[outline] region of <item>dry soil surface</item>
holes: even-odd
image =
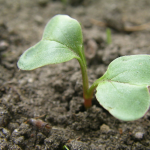
[[[82,87],[82,82],[80,68],[78,62],[74,60],[61,64],[55,65],[51,65],[40,68],[33,71],[20,71],[16,64],[21,54],[28,48],[36,43],[41,39],[44,28],[47,22],[56,14],[67,14],[76,19],[81,23],[83,34],[85,50],[85,54],[87,59],[88,72],[90,84],[102,75],[106,70],[109,63],[116,58],[125,55],[146,54],[150,54],[150,29],[148,24],[150,21],[150,0],[128,0],[124,1],[116,0],[99,0],[95,1],[89,0],[63,2],[54,0],[0,0],[0,150],[63,150],[64,144],[70,150],[150,150],[150,114],[149,112],[142,118],[136,121],[128,122],[124,122],[117,119],[110,115],[106,110],[101,107],[95,98],[93,98],[93,106],[86,111],[83,106]],[[106,41],[106,30],[109,26],[112,32],[112,43],[108,45]]]

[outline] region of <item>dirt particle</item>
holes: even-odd
[[[11,145],[9,146],[9,150],[22,150],[19,146],[14,144],[15,145]]]
[[[62,93],[64,90],[64,82],[61,80],[55,80],[57,81],[53,82],[53,86],[56,92],[58,92]]]
[[[108,133],[110,131],[110,127],[104,124],[101,126],[100,127],[100,131],[103,133]]]
[[[83,150],[91,150],[90,144],[89,146],[87,143],[79,141],[73,140],[68,144],[67,143],[67,147],[71,150],[80,150],[78,149]]]
[[[9,130],[5,128],[4,127],[2,131],[5,136],[6,139],[9,139],[11,134]]]
[[[11,130],[12,133],[17,127],[18,129],[19,125],[18,123],[9,123],[8,128],[9,129]]]
[[[96,105],[88,110],[79,109],[82,105],[83,95],[82,80],[80,68],[78,62],[74,59],[68,62],[56,65],[50,65],[31,71],[18,71],[16,67],[16,63],[23,51],[38,42],[41,38],[45,24],[52,17],[57,14],[66,14],[78,20],[82,26],[83,36],[83,42],[85,47],[94,48],[88,45],[92,41],[97,44],[96,56],[92,57],[88,66],[88,70],[90,85],[98,78],[103,74],[109,63],[118,56],[140,54],[150,54],[149,40],[150,38],[149,29],[146,31],[134,32],[130,33],[120,32],[124,25],[140,25],[149,21],[150,15],[149,11],[150,1],[146,0],[139,1],[135,0],[130,1],[110,0],[106,1],[78,0],[66,0],[67,2],[72,1],[72,6],[81,5],[77,7],[73,7],[58,0],[40,0],[14,1],[1,1],[0,8],[0,41],[5,41],[1,48],[5,50],[1,53],[0,74],[0,83],[3,87],[0,90],[0,112],[7,112],[0,114],[0,122],[4,127],[0,127],[0,149],[8,149],[12,150],[27,149],[34,149],[38,150],[43,149],[61,150],[64,144],[71,150],[77,149],[84,150],[127,149],[131,149],[135,150],[142,149],[150,149],[149,138],[150,140],[149,127],[149,111],[144,117],[139,120],[130,122],[123,122],[110,115],[109,112],[102,108],[93,96],[93,104]],[[51,123],[52,129],[46,134],[31,125],[23,123],[29,118],[33,118],[43,114],[47,116],[41,120]],[[112,43],[109,45],[106,44],[106,27],[99,26],[88,21],[94,19],[107,24],[112,28]],[[55,86],[53,83],[57,80],[61,81]],[[73,143],[67,143],[68,139],[72,139]],[[102,124],[106,124],[106,128],[102,129]],[[77,137],[81,137],[80,141],[77,141]],[[19,144],[19,140],[21,145],[16,145],[13,141]],[[16,88],[17,93],[11,89]],[[45,8],[41,5],[44,1]],[[68,39],[68,41],[72,42],[72,39]],[[122,131],[117,131],[120,127]],[[142,127],[135,130],[138,126]],[[9,131],[11,135],[9,137]],[[19,100],[18,93],[20,97]]]
[[[42,133],[40,131],[37,135],[36,143],[39,144],[40,144],[44,143],[44,139],[47,137]]]
[[[143,129],[144,128],[139,126],[137,127],[133,130],[133,138],[137,139],[135,140],[139,140],[143,139],[143,138],[145,134],[145,130]]]
[[[142,132],[136,132],[134,135],[135,138],[139,140],[143,139],[144,133]]]
[[[73,98],[70,102],[70,112],[75,113],[76,113],[80,112],[83,106],[83,104],[84,100],[78,97],[73,97]]]
[[[23,145],[24,141],[24,137],[23,136],[19,136],[21,137],[15,138],[13,142],[17,145]]]
[[[0,108],[0,125],[1,127],[5,127],[8,123],[9,118],[9,114],[7,110],[1,107]]]
[[[4,138],[0,138],[0,149],[3,150],[7,150],[8,146],[8,143],[6,139]]]
[[[47,5],[49,1],[50,0],[39,0],[37,1],[39,5],[43,7],[47,6]]]
[[[31,129],[28,124],[24,123],[22,123],[19,127],[12,132],[12,139],[16,140],[14,139],[17,137],[21,137],[19,136],[25,135],[29,137],[31,133]]]
[[[9,46],[9,45],[6,41],[2,40],[4,41],[0,41],[0,52],[6,50]]]

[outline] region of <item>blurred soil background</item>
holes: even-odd
[[[85,110],[83,106],[82,89],[82,82],[80,68],[78,63],[75,59],[62,64],[46,66],[32,71],[20,71],[16,64],[20,56],[26,49],[35,44],[42,38],[43,31],[46,24],[55,14],[66,14],[78,20],[81,24],[83,33],[85,52],[87,62],[89,79],[91,83],[101,76],[106,70],[109,63],[116,58],[125,55],[146,54],[150,54],[150,0],[127,0],[123,1],[117,0],[30,0],[0,0],[0,150],[62,150],[65,144],[69,150],[150,150],[150,111],[142,118],[136,121],[128,122],[124,122],[116,119],[100,106],[95,98],[93,98],[93,105],[89,110]],[[112,40],[111,44],[107,44],[106,30],[110,28],[112,36]]]

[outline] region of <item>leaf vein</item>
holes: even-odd
[[[42,39],[44,40],[56,42],[60,44],[65,46],[71,51],[78,57],[80,56],[71,49],[71,48],[66,45],[65,45],[58,41],[49,39]]]

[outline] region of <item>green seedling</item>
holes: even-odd
[[[108,45],[112,43],[111,36],[111,30],[112,29],[108,28],[106,30],[106,41]]]
[[[69,149],[65,144],[63,147],[63,150],[69,150]]]
[[[86,63],[83,46],[83,41],[81,27],[77,20],[73,19],[66,15],[57,15],[50,20],[45,28],[43,36],[40,42],[39,42],[34,46],[28,49],[23,53],[18,62],[18,67],[23,70],[31,70],[47,65],[52,64],[56,64],[68,61],[75,58],[79,63],[81,68],[83,83],[83,89],[84,105],[86,109],[92,106],[92,99],[95,88],[96,90],[96,97],[99,103],[115,117],[121,120],[130,121],[138,119],[142,117],[148,111],[150,103],[150,96],[148,87],[150,86],[150,56],[145,54],[143,55],[136,55],[126,56],[120,57],[111,62],[106,72],[103,76],[98,79],[89,87],[89,82],[88,80]]]

